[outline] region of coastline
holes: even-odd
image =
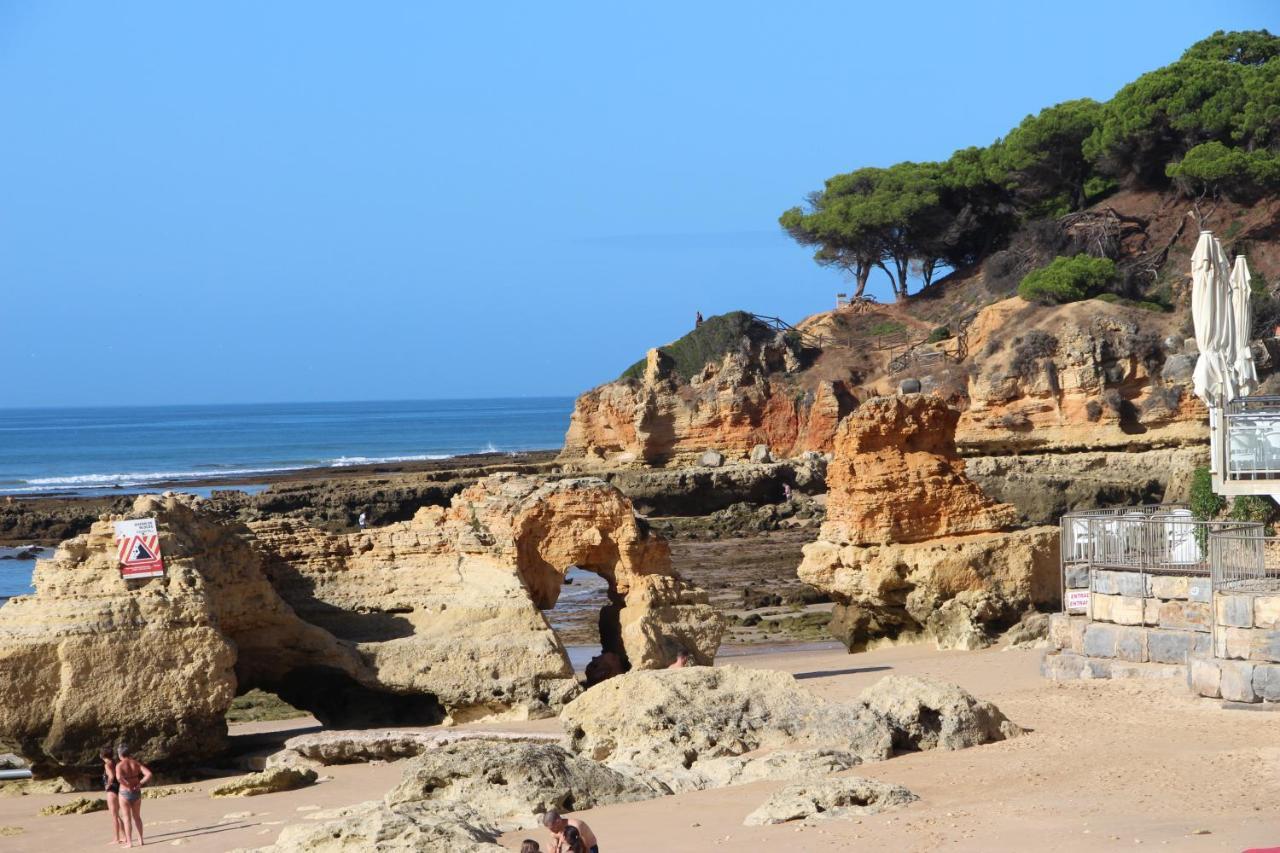
[[[17,547],[32,545],[52,546],[73,535],[103,513],[123,512],[135,496],[173,491],[203,494],[239,492],[249,495],[282,491],[337,490],[366,486],[372,490],[392,484],[416,485],[421,488],[441,487],[509,468],[530,473],[544,473],[554,467],[559,449],[525,451],[472,453],[438,459],[299,468],[258,475],[228,475],[158,481],[144,486],[77,490],[53,489],[46,492],[0,496],[0,546]]]
[[[144,494],[188,489],[232,489],[238,486],[268,486],[287,483],[350,479],[382,475],[439,473],[471,468],[486,468],[505,463],[536,464],[553,461],[560,452],[559,448],[522,451],[497,451],[455,455],[429,459],[301,467],[251,473],[210,474],[157,480],[140,485],[110,485],[76,488],[57,488],[1,496],[16,501],[59,499],[69,500]]]

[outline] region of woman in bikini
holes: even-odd
[[[133,830],[136,826],[139,846],[144,846],[143,829],[140,813],[142,789],[152,778],[152,773],[147,767],[131,757],[129,748],[123,744],[117,747],[117,762],[115,766],[115,774],[120,786],[119,794],[124,813],[126,834],[128,839],[128,846],[133,847]]]
[[[126,839],[122,817],[119,796],[119,782],[116,776],[113,754],[109,747],[103,747],[100,751],[100,757],[103,763],[103,782],[108,808],[112,819],[115,839],[115,844],[124,844]]]

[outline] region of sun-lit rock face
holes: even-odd
[[[332,723],[351,727],[552,715],[579,690],[563,646],[540,611],[555,604],[566,569],[576,564],[609,580],[611,604],[602,618],[603,643],[639,668],[666,666],[683,647],[704,663],[714,659],[723,625],[702,591],[674,576],[666,543],[636,516],[624,495],[598,479],[549,482],[497,474],[466,489],[447,508],[425,507],[408,521],[346,535],[322,531],[290,518],[238,525],[208,511],[206,502],[187,496],[142,497],[129,516],[156,518],[167,569],[165,577],[125,581],[118,574],[111,522],[103,519],[36,568],[36,595],[14,598],[0,610],[0,746],[21,752],[45,770],[88,765],[102,743],[126,741],[148,759],[178,763],[210,756],[225,745],[225,712],[234,696],[255,686],[268,690]]]
[[[200,514],[189,498],[139,497],[129,516],[155,516],[168,572],[161,578],[125,581],[119,575],[111,522],[96,522],[89,533],[64,542],[51,560],[38,562],[34,577],[35,595],[10,599],[0,613],[0,742],[32,760],[36,768],[90,766],[102,744],[127,742],[141,755],[186,760],[209,755],[222,747],[226,731],[223,717],[241,681],[272,682],[305,665],[333,673],[333,679],[354,682],[367,670],[356,653],[326,632],[301,620],[277,595],[261,571],[258,559],[237,528]]]
[[[561,459],[571,462],[664,465],[695,465],[707,449],[723,454],[730,461],[748,460],[754,448],[764,445],[777,457],[791,457],[807,450],[828,451],[839,419],[857,405],[845,382],[819,380],[806,391],[793,380],[800,366],[782,344],[754,343],[744,338],[743,347],[708,363],[686,382],[658,349],[651,350],[642,377],[606,383],[580,396],[576,401]]]
[[[1015,298],[991,304],[978,313],[969,331],[971,369],[967,393],[969,405],[957,425],[956,443],[972,451],[1081,451],[1200,445],[1207,442],[1207,412],[1191,390],[1191,371],[1197,354],[1184,343],[1181,324],[1186,316],[1139,311],[1096,300],[1046,307]],[[1259,358],[1270,364],[1264,349]]]
[[[828,470],[827,516],[818,541],[805,546],[799,578],[831,594],[838,602],[832,625],[836,635],[854,649],[884,637],[928,635],[944,646],[985,644],[993,631],[1012,624],[1029,605],[1050,603],[1056,595],[1056,527],[1010,530],[1018,518],[1014,507],[991,500],[964,474],[964,463],[955,453],[954,434],[958,415],[939,399],[921,395],[869,399],[841,424]]]
[[[616,489],[593,477],[543,482],[536,478],[496,475],[476,483],[454,498],[450,508],[424,507],[411,520],[352,534],[330,534],[283,519],[251,524],[273,583],[301,616],[354,643],[387,676],[439,695],[459,721],[483,713],[504,713],[489,672],[495,667],[515,669],[523,683],[538,683],[542,673],[562,671],[563,649],[539,612],[556,604],[567,569],[575,566],[598,573],[608,582],[610,602],[600,622],[604,649],[622,654],[633,666],[665,666],[682,647],[706,663],[714,658],[723,625],[703,591],[673,575],[668,544],[634,513],[630,501]],[[370,643],[362,632],[380,620],[384,622]],[[527,635],[540,638],[534,644],[520,639]]]
[[[953,438],[959,414],[938,398],[921,395],[871,398],[841,424],[836,436],[834,457],[828,465],[829,498],[822,538],[857,545],[917,542],[942,536],[994,531],[1009,527],[1018,517],[1013,507],[990,500],[964,473],[964,462],[957,456]]]

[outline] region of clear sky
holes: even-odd
[[[707,315],[740,308],[794,320],[830,306],[844,282],[779,233],[775,218],[832,174],[865,165],[944,157],[957,147],[988,143],[1040,107],[1083,95],[1101,99],[1213,31],[1280,24],[1272,2],[939,2],[361,3],[0,0],[0,406],[422,398],[574,394],[614,377],[647,349],[687,332],[697,309]]]

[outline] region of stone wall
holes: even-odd
[[[1280,594],[1267,595],[1212,592],[1209,578],[1198,576],[1146,575],[1136,572],[1096,570],[1087,615],[1054,614],[1050,621],[1050,647],[1042,666],[1043,675],[1054,680],[1156,676],[1185,678],[1193,694],[1240,703],[1280,702]],[[1080,567],[1067,570],[1066,582],[1069,590],[1088,587],[1088,570]]]
[[[1192,660],[1188,680],[1190,687],[1197,695],[1245,703],[1280,701],[1280,595],[1258,595],[1217,592],[1212,598],[1215,623],[1212,654],[1199,655]]]
[[[1044,675],[1053,679],[1114,677],[1147,674],[1170,676],[1182,675],[1190,657],[1211,652],[1212,614],[1209,578],[1200,576],[1147,574],[1138,572],[1094,570],[1088,612],[1083,615],[1054,614],[1051,618],[1050,651],[1044,660]],[[1080,566],[1066,573],[1068,589],[1088,588],[1088,569]],[[1126,664],[1153,664],[1176,669],[1144,673]]]

